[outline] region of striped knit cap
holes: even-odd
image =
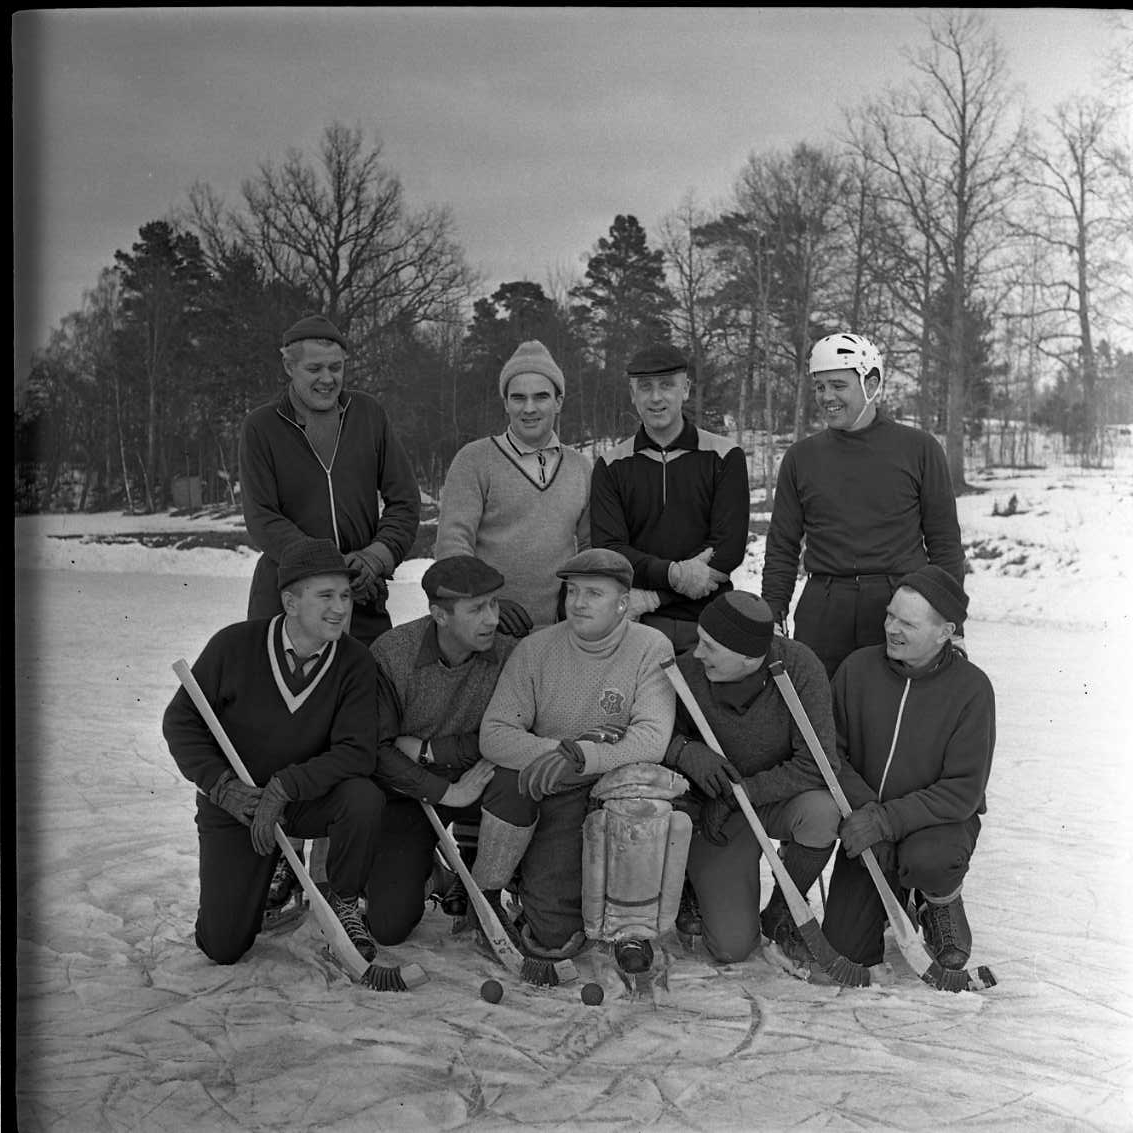
[[[774,619],[769,606],[760,596],[745,591],[733,590],[718,596],[703,609],[699,618],[699,627],[719,644],[737,653],[750,657],[762,657],[767,653],[774,631]]]

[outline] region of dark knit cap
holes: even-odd
[[[435,561],[424,573],[421,579],[421,585],[430,601],[440,598],[453,599],[470,599],[497,591],[505,585],[505,578],[500,572],[481,560],[472,555],[455,555]]]
[[[898,588],[907,587],[921,594],[945,621],[951,622],[959,627],[965,619],[969,600],[960,583],[947,571],[937,565],[927,565],[902,577],[898,582]]]
[[[625,372],[630,376],[644,376],[665,374],[680,371],[688,371],[688,361],[680,351],[670,345],[661,345],[644,348],[633,355]]]
[[[762,597],[745,591],[733,590],[718,596],[703,609],[699,618],[699,625],[714,641],[735,652],[752,658],[764,656],[768,651],[774,632],[774,620],[771,609]]]
[[[348,566],[342,554],[331,540],[305,539],[290,544],[283,552],[278,567],[278,584],[280,591],[307,577],[338,574],[353,578],[360,574],[357,569]]]
[[[630,589],[633,582],[633,567],[627,558],[615,551],[603,548],[589,548],[572,557],[555,575],[563,580],[573,576],[597,576],[610,578]]]
[[[287,346],[295,342],[307,339],[327,339],[335,342],[348,352],[349,346],[346,338],[330,320],[319,314],[312,314],[301,319],[284,332],[281,345]]]

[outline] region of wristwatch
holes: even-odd
[[[425,766],[433,764],[434,760],[430,748],[429,741],[425,739],[420,749],[417,760],[420,765]]]

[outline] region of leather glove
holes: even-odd
[[[888,841],[881,841],[873,844],[870,848],[883,874],[888,876],[896,872],[896,848],[895,843]]]
[[[694,599],[703,598],[716,589],[718,582],[714,580],[712,570],[708,564],[714,553],[714,548],[706,548],[693,558],[671,562],[668,572],[669,582],[672,588],[687,597]]]
[[[853,812],[841,822],[839,829],[839,834],[845,854],[852,859],[858,857],[865,848],[875,846],[878,842],[894,842],[894,833],[885,811],[879,802],[870,802]]]
[[[360,572],[351,583],[351,590],[354,600],[363,604],[373,604],[388,597],[388,588],[383,573],[383,565],[376,555],[366,550],[359,550],[345,554],[344,558],[348,566]]]
[[[499,629],[504,633],[516,638],[523,638],[530,632],[533,626],[533,622],[527,610],[519,603],[513,600],[501,597],[498,601]]]
[[[278,778],[273,776],[263,791],[251,823],[251,834],[253,846],[257,853],[264,855],[271,853],[276,845],[274,830],[275,825],[281,822],[285,808],[290,800]]]
[[[207,796],[213,804],[223,809],[246,826],[250,826],[262,794],[262,788],[245,785],[231,769],[226,769],[216,781]]]
[[[630,588],[627,615],[627,619],[637,621],[642,615],[655,611],[660,605],[660,596],[656,590],[651,590],[635,588]]]
[[[612,744],[620,741],[624,736],[627,729],[622,725],[597,725],[578,736],[576,741],[587,741]]]
[[[585,756],[575,741],[563,740],[557,748],[538,757],[520,771],[518,777],[518,791],[537,802],[548,796],[581,784],[592,777],[584,774]]]
[[[723,828],[732,812],[739,807],[733,795],[705,800],[703,804],[695,827],[702,837],[712,845],[725,846],[729,839]]]
[[[738,769],[725,758],[700,741],[689,740],[680,749],[676,757],[676,768],[686,776],[704,795],[714,799],[718,797],[732,798],[733,794],[730,783],[741,783],[742,777]]]

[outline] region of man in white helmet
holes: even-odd
[[[762,576],[762,594],[784,632],[797,576],[800,552],[805,538],[804,568],[808,578],[794,614],[794,637],[813,648],[832,678],[843,659],[856,649],[884,642],[885,611],[900,576],[930,564],[940,566],[963,585],[964,559],[953,489],[943,448],[929,433],[897,423],[878,407],[884,379],[882,357],[872,342],[860,335],[837,332],[818,341],[811,351],[809,367],[820,418],[827,428],[792,445],[785,454],[778,477]]]

